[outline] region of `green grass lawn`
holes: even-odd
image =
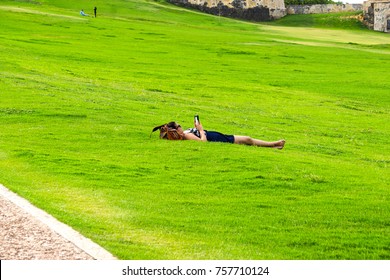
[[[120,259],[390,259],[389,127],[390,99],[390,35],[361,29],[358,23],[349,22],[346,29],[341,29],[337,17],[304,16],[304,21],[317,23],[309,25],[296,24],[300,16],[286,18],[273,24],[252,23],[211,16],[154,1],[75,1],[0,1],[0,182],[22,196],[101,245]],[[159,140],[157,133],[150,138],[151,128],[172,120],[190,128],[194,114],[199,114],[205,129],[269,140],[286,139],[286,148],[280,150],[225,144],[190,141],[172,142]],[[98,9],[98,18],[79,16],[80,8],[92,15],[95,2]]]
[[[288,15],[276,21],[270,22],[268,23],[274,25],[284,26],[301,27],[311,27],[333,29],[337,29],[362,30],[367,29],[363,23],[358,20],[358,18],[362,13],[362,11],[357,11],[353,12],[336,13],[322,14],[318,14],[296,15]]]

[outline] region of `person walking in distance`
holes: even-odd
[[[97,7],[94,7],[94,16],[96,19],[97,15]]]

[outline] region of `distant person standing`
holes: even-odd
[[[97,7],[94,7],[94,15],[96,19],[97,16]]]

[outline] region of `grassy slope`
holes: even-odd
[[[362,11],[358,11],[356,12],[333,13],[325,14],[318,14],[296,15],[288,15],[278,20],[273,22],[269,22],[269,24],[274,25],[284,26],[303,27],[311,27],[331,29],[340,29],[359,30],[363,30],[368,28],[357,18],[361,17]]]
[[[336,30],[246,23],[182,10],[173,6],[151,2],[133,1],[97,1],[98,19],[78,17],[78,9],[93,10],[88,1],[44,1],[43,5],[2,0],[0,7],[0,182],[102,245],[120,258],[129,259],[389,259],[389,171],[388,124],[390,83],[388,71],[390,39],[388,35],[362,30]],[[210,143],[182,142],[165,142],[148,136],[152,127],[172,119],[190,127],[193,113],[199,113],[205,127],[229,133],[250,135],[267,140],[285,138],[288,144],[283,151]]]

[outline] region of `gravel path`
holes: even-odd
[[[100,247],[73,230],[69,227],[59,222],[46,213],[30,204],[25,200],[19,197],[15,194],[7,190],[4,186],[0,185],[0,259],[5,260],[82,260],[105,259],[115,259],[113,256]]]

